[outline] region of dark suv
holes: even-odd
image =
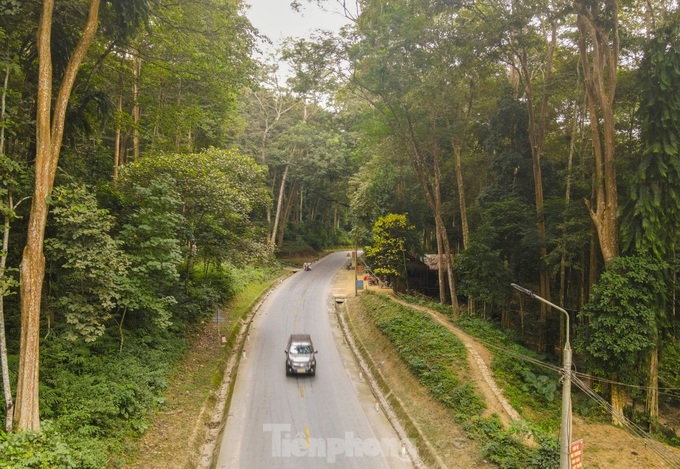
[[[316,360],[315,355],[317,352],[314,348],[311,338],[309,334],[292,334],[289,338],[285,351],[286,355],[286,375],[297,374],[308,374],[312,376],[316,375]]]

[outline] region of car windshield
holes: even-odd
[[[313,353],[313,349],[311,345],[312,344],[292,344],[290,349],[290,353],[295,354],[309,354]]]

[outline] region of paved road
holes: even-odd
[[[333,277],[345,265],[347,253],[335,253],[314,264],[311,271],[299,271],[287,279],[269,296],[254,320],[246,350],[246,358],[241,364],[217,462],[217,468],[311,468],[324,467],[359,468],[404,468],[412,465],[400,455],[401,443],[382,414],[375,409],[374,400],[351,360],[335,321],[331,291]],[[316,376],[286,377],[284,351],[287,339],[291,333],[310,333],[318,351]]]

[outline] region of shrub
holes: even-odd
[[[51,422],[45,421],[42,425],[42,432],[26,432],[6,433],[0,432],[0,467],[16,469],[46,469],[57,468],[99,469],[107,466],[107,455],[101,446],[93,442],[85,445],[72,441],[67,441],[63,435],[57,431]]]

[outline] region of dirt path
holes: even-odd
[[[517,411],[513,408],[505,397],[493,378],[488,365],[493,357],[489,350],[472,337],[450,323],[448,319],[444,317],[439,313],[427,308],[413,305],[400,300],[392,295],[394,299],[403,305],[429,314],[435,321],[456,335],[463,343],[469,352],[467,356],[473,375],[476,387],[483,396],[487,405],[484,416],[488,417],[496,413],[507,428],[512,421],[522,419]]]
[[[475,385],[484,398],[487,406],[484,416],[488,417],[496,413],[507,428],[512,421],[521,419],[520,415],[510,404],[503,394],[502,390],[497,386],[490,372],[489,365],[493,357],[489,350],[472,337],[450,323],[448,319],[444,317],[439,313],[425,307],[413,305],[403,301],[394,295],[392,289],[386,289],[375,286],[365,287],[370,290],[390,295],[396,301],[407,307],[428,313],[435,321],[455,334],[463,343],[469,352],[467,355]],[[355,278],[353,269],[344,273],[340,273],[336,279],[336,286],[333,291],[349,296],[354,294],[354,284]]]

